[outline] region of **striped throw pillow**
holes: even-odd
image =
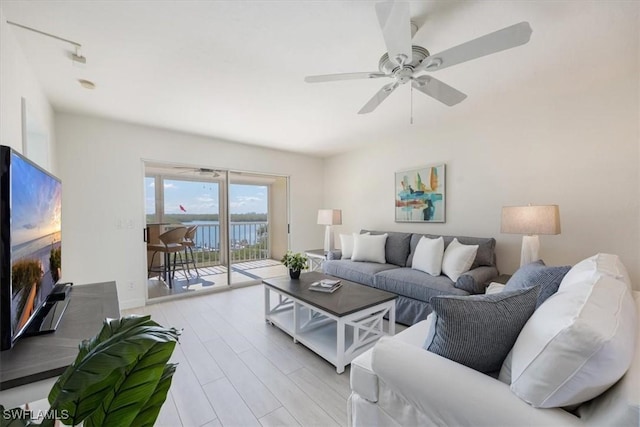
[[[535,309],[539,286],[525,289],[486,295],[458,296],[438,296],[430,298],[430,303],[436,315],[423,347],[429,351],[484,373],[495,373],[500,370],[502,363],[513,346],[521,330]]]

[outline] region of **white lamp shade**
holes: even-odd
[[[502,208],[501,232],[506,233],[530,235],[555,235],[560,234],[560,224],[559,209],[558,205],[542,205],[540,206],[508,206]]]
[[[322,225],[342,225],[342,217],[341,210],[337,209],[319,209],[317,219],[317,224]]]

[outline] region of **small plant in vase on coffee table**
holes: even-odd
[[[308,259],[307,257],[300,253],[295,253],[288,251],[284,256],[281,261],[289,270],[290,277],[293,279],[299,279],[301,271],[306,268]]]

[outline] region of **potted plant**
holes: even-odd
[[[162,405],[165,401],[176,365],[168,362],[181,332],[173,328],[165,328],[150,320],[150,316],[133,316],[105,320],[102,330],[93,339],[81,341],[77,358],[58,379],[48,396],[50,408],[40,426],[52,427],[57,419],[66,425],[77,425],[81,423],[86,427],[103,426],[123,427],[128,426],[153,426]],[[19,427],[34,425],[30,419],[29,412],[20,408],[6,409],[0,404],[1,426]]]
[[[288,251],[284,256],[281,261],[289,270],[290,277],[293,279],[299,279],[301,271],[306,268],[308,259],[307,257],[300,253],[295,253]]]

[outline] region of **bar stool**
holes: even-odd
[[[196,276],[199,277],[199,271],[198,273],[195,257],[194,257],[192,248],[196,245],[195,241],[195,237],[198,226],[194,225],[189,227],[188,228],[184,238],[181,243],[183,245],[185,254],[185,263],[187,270],[190,276],[189,264],[192,263],[196,273]]]
[[[181,264],[182,262],[182,257],[181,253],[184,248],[182,244],[187,231],[187,227],[177,227],[159,235],[161,243],[151,244],[147,244],[147,251],[153,251],[153,253],[148,272],[156,271],[161,272],[163,278],[170,288],[172,288],[172,281],[175,274],[176,257],[180,252]],[[164,253],[164,262],[161,270],[158,270],[153,267],[153,263],[155,256],[159,252]],[[173,269],[171,266],[171,254],[173,254]]]

